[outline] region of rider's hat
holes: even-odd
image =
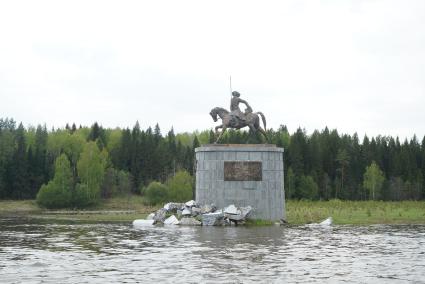
[[[236,91],[233,91],[232,94],[233,96],[240,97],[240,93]]]

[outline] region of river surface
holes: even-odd
[[[278,283],[310,282],[325,283],[425,283],[425,225],[336,226],[326,227],[315,226],[269,227],[157,227],[134,228],[128,223],[101,224],[53,223],[17,218],[2,218],[0,222],[0,283]]]

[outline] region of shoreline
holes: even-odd
[[[339,200],[321,201],[302,201],[290,200],[286,202],[286,213],[288,225],[303,225],[313,223],[317,223],[329,217],[332,217],[335,225],[366,225],[389,224],[425,224],[425,201],[343,201]],[[131,222],[136,219],[144,219],[148,214],[157,210],[161,206],[149,206],[143,205],[143,198],[139,196],[133,196],[131,197],[118,197],[105,200],[96,206],[84,210],[60,209],[50,210],[39,208],[34,200],[0,200],[0,218],[15,217],[30,218],[50,221],[95,222]],[[253,224],[259,223],[254,220]]]

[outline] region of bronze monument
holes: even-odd
[[[231,112],[230,112],[223,108],[217,107],[211,110],[210,114],[215,122],[218,120],[218,116],[222,120],[222,124],[215,127],[216,134],[218,133],[218,129],[222,128],[222,130],[215,142],[216,143],[219,141],[222,135],[226,130],[228,128],[239,129],[248,126],[252,132],[258,131],[263,134],[267,141],[268,139],[266,132],[266,120],[264,114],[261,112],[254,112],[248,103],[244,100],[240,98],[240,93],[236,91],[232,92],[232,97],[230,107]],[[244,113],[240,110],[239,105],[241,103],[245,104],[246,108]],[[260,121],[259,116],[261,116],[264,127],[264,130],[260,125]]]

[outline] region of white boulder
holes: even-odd
[[[134,227],[138,227],[153,226],[155,221],[153,220],[139,219],[137,219],[133,221],[133,225]]]
[[[185,206],[184,205],[183,203],[178,203],[170,202],[166,204],[165,204],[163,208],[168,212],[174,211],[175,212]]]
[[[228,206],[229,207],[224,208],[224,213],[227,214],[233,215],[237,215],[241,214],[241,211],[234,205],[232,204]]]
[[[213,213],[207,213],[202,215],[202,225],[205,226],[216,226],[223,225],[224,223],[224,214],[221,210]]]
[[[191,200],[187,202],[186,201],[185,206],[189,207],[193,207],[198,205],[197,204],[196,201],[192,200]]]
[[[324,226],[328,226],[332,225],[333,221],[332,217],[329,217],[323,221],[318,224]]]
[[[179,224],[179,220],[174,216],[176,215],[173,215],[168,218],[164,220],[164,225],[177,225]]]
[[[182,211],[181,215],[182,213],[182,216],[188,216],[192,214],[191,210],[189,210],[191,209],[187,207]]]

